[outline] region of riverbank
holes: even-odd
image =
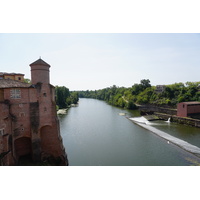
[[[64,109],[60,109],[57,111],[57,115],[63,115],[67,113],[68,108]]]
[[[136,119],[138,118],[129,118],[132,122],[148,130],[162,138],[166,140],[169,145],[170,142],[185,150],[186,151],[191,153],[200,158],[200,148],[189,143],[185,141],[172,136],[151,126],[145,123],[148,123],[148,120],[147,122],[143,122]]]
[[[195,119],[186,117],[180,117],[175,115],[171,115],[162,113],[159,113],[155,112],[154,115],[155,115],[162,119],[167,120],[170,118],[171,123],[172,122],[175,122],[181,124],[183,124],[196,127],[200,128],[200,121],[199,119]]]
[[[65,115],[67,112],[69,108],[73,107],[77,107],[78,106],[78,102],[77,104],[72,104],[67,108],[57,110],[57,115]]]

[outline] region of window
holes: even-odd
[[[4,135],[4,129],[0,129],[0,135]]]
[[[19,89],[11,89],[11,98],[14,99],[20,99],[21,97],[21,90]]]
[[[24,117],[25,115],[25,113],[24,112],[20,112],[19,115],[19,117]]]

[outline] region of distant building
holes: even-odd
[[[182,102],[178,104],[177,107],[177,116],[184,117],[191,117],[195,115],[200,114],[200,102]]]
[[[0,79],[8,79],[15,80],[23,82],[24,80],[24,74],[16,73],[12,73],[0,72]]]
[[[24,74],[6,73],[0,73],[0,157],[1,165],[17,165],[22,158],[27,157],[33,162],[48,161],[50,160],[60,165],[67,165],[67,159],[60,134],[59,122],[57,118],[55,98],[55,88],[49,83],[49,71],[50,65],[44,62],[41,58],[30,65],[31,71],[31,84],[24,83]]]
[[[157,85],[155,91],[155,92],[160,93],[164,92],[166,87],[165,85]]]

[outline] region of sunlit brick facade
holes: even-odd
[[[29,155],[33,162],[49,161],[49,159],[54,161],[59,165],[67,165],[67,159],[60,134],[59,122],[57,118],[55,98],[55,89],[49,82],[49,71],[50,65],[44,62],[41,58],[30,65],[31,69],[31,84],[24,83],[20,80],[0,78],[0,153],[1,165],[17,165],[20,159]]]
[[[195,114],[200,114],[200,102],[182,102],[178,104],[177,107],[177,116],[182,117],[189,117]]]

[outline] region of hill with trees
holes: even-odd
[[[191,101],[200,101],[200,82],[177,83],[172,84],[163,86],[164,89],[161,92],[157,90],[156,86],[151,86],[149,79],[142,79],[139,84],[135,84],[131,87],[127,88],[123,87],[118,87],[115,85],[103,89],[92,91],[86,90],[88,91],[78,91],[79,97],[82,98],[92,98],[106,101],[107,102],[112,105],[129,109],[135,109],[137,104],[143,105],[144,104],[151,104],[161,106],[165,106],[176,107],[177,103]]]

